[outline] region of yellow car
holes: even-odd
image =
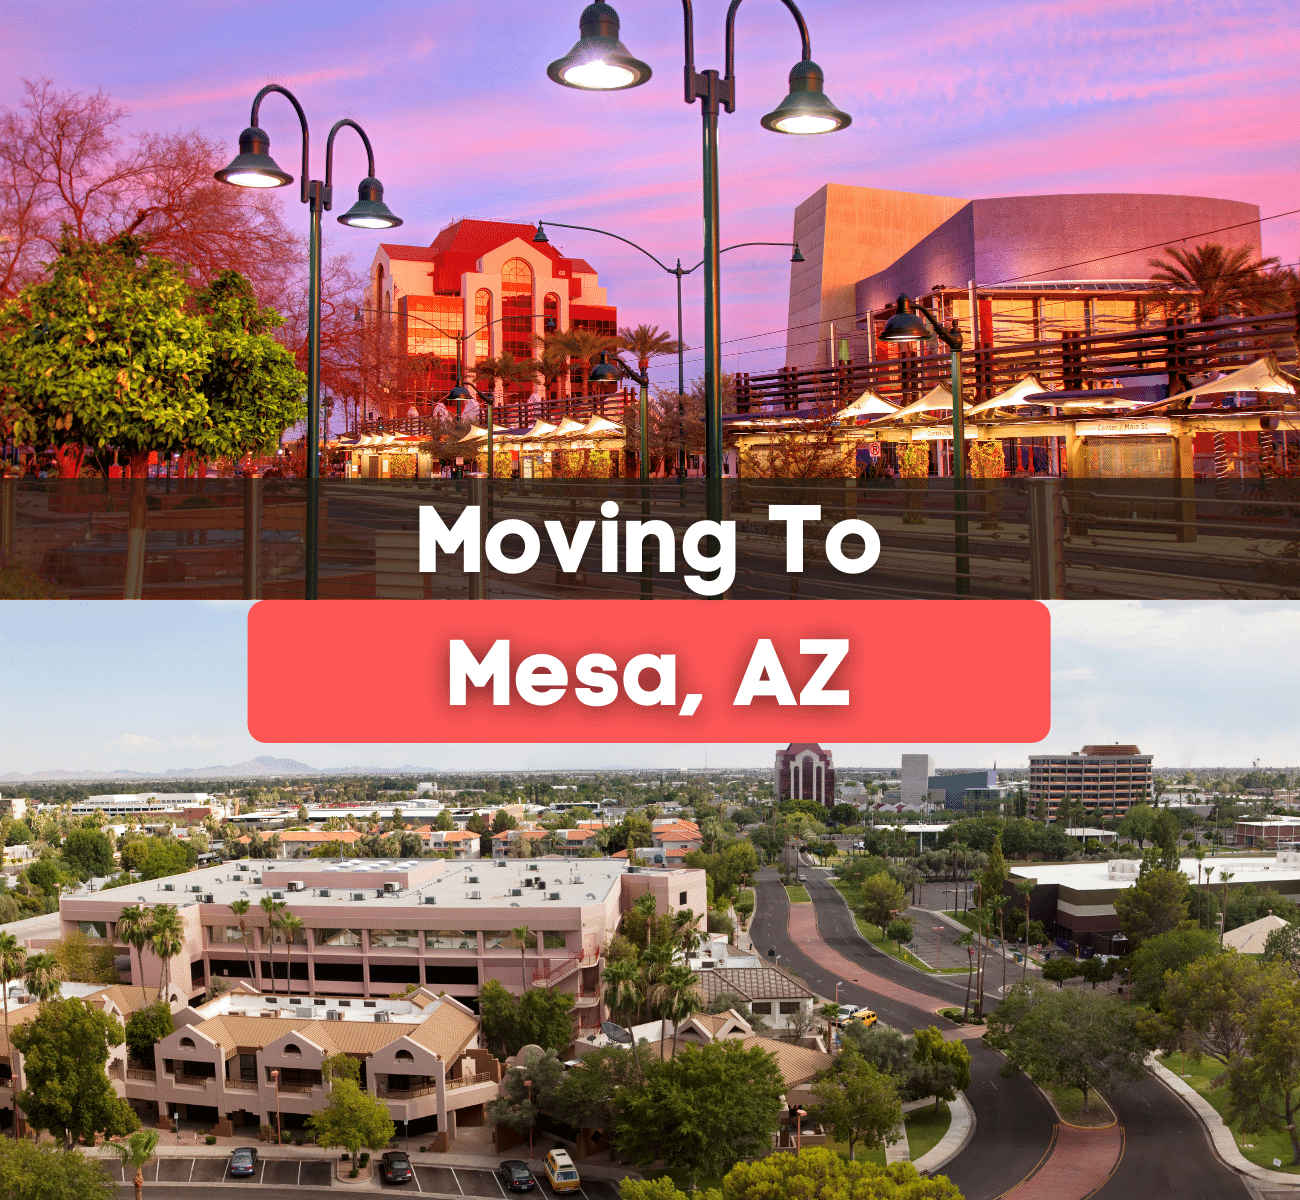
[[[873,1011],[865,1008],[861,1008],[851,1015],[846,1023],[849,1026],[859,1025],[863,1027],[870,1027],[878,1021],[877,1014]]]
[[[581,1183],[577,1170],[568,1152],[560,1148],[549,1152],[544,1159],[544,1172],[551,1190],[556,1193],[563,1192],[580,1191]]]

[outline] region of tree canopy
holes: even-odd
[[[1144,940],[1178,928],[1188,921],[1187,880],[1182,871],[1157,868],[1144,869],[1136,884],[1119,892],[1115,897],[1114,904],[1121,930],[1136,949]]]
[[[387,1145],[394,1135],[395,1128],[386,1103],[381,1099],[361,1090],[359,1083],[349,1078],[336,1078],[331,1085],[329,1101],[323,1109],[307,1118],[307,1125],[315,1131],[318,1144],[329,1146],[342,1146],[354,1156],[362,1149],[377,1150]]]
[[[97,1160],[77,1153],[69,1153],[50,1142],[36,1144],[28,1139],[0,1138],[0,1194],[8,1200],[112,1200],[118,1186]]]

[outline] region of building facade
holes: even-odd
[[[617,333],[617,309],[610,304],[594,268],[583,259],[564,257],[549,243],[533,243],[536,226],[461,218],[445,227],[428,247],[381,243],[371,264],[365,317],[398,355],[419,356],[420,369],[411,375],[409,400],[420,416],[433,411],[429,397],[445,394],[455,383],[457,353],[462,351],[465,376],[471,380],[474,364],[507,352],[519,360],[537,356],[537,340],[552,330],[583,329],[612,337]],[[551,395],[588,393],[583,366],[574,364],[566,376],[548,384]],[[541,392],[542,382],[514,384],[504,394],[519,400]]]
[[[903,754],[901,758],[901,777],[898,800],[906,807],[919,808],[930,801],[931,779],[935,771],[934,761],[930,755],[914,754]]]
[[[443,859],[270,860],[236,861],[164,879],[62,898],[59,917],[63,934],[79,930],[94,939],[116,939],[116,921],[123,906],[176,904],[185,930],[182,953],[170,963],[168,995],[177,1006],[209,991],[216,980],[294,995],[364,1000],[385,996],[408,985],[427,986],[477,1010],[480,985],[493,979],[515,993],[540,984],[573,994],[578,1029],[598,1023],[604,950],[623,913],[645,892],[655,896],[659,913],[708,911],[705,875],[701,870],[638,871],[615,859],[523,859],[458,861]],[[304,922],[288,944],[282,931],[268,929],[261,899],[281,902]],[[129,955],[133,983],[158,988],[163,963],[148,949],[143,956]],[[243,931],[230,905],[243,899],[250,901]],[[513,931],[523,926],[530,932],[523,946]]]
[[[832,754],[817,744],[805,743],[792,743],[776,754],[774,768],[774,795],[777,803],[790,799],[809,799],[828,808],[835,804],[835,783]]]
[[[1136,745],[1085,745],[1081,751],[1065,756],[1030,755],[1028,805],[1037,818],[1052,821],[1060,804],[1067,799],[1100,816],[1122,817],[1133,804],[1149,801],[1153,792],[1152,755],[1142,755]]]

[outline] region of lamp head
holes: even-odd
[[[802,256],[799,245],[796,243],[793,249],[793,253],[790,261],[793,263],[801,263],[805,261],[804,256]]]
[[[459,384],[452,388],[448,393],[445,399],[449,401],[454,401],[459,405],[465,401],[475,399],[473,392],[463,384]]]
[[[552,333],[556,331],[558,327],[558,322],[556,318],[548,316],[544,321],[544,328],[547,333]]]
[[[816,63],[804,60],[794,66],[789,73],[789,94],[772,112],[761,118],[761,126],[775,132],[804,135],[831,132],[849,127],[852,117],[836,108],[824,94],[824,73]]]
[[[621,381],[622,375],[617,365],[609,363],[607,359],[607,352],[601,351],[600,360],[590,371],[587,382],[597,384],[616,384]]]
[[[549,238],[545,233],[543,224],[539,220],[537,230],[532,240],[534,244],[549,244]]]
[[[616,11],[609,5],[598,1],[587,6],[580,18],[580,38],[566,56],[550,64],[546,72],[552,80],[564,86],[587,90],[621,90],[644,84],[651,76],[651,67],[630,55],[619,39],[620,22]]]
[[[924,321],[913,309],[910,299],[901,294],[896,303],[896,311],[877,336],[877,340],[887,342],[908,342],[925,340],[932,335]]]
[[[284,186],[293,182],[293,177],[279,168],[269,154],[269,137],[260,127],[250,126],[241,133],[239,139],[239,152],[228,166],[214,173],[216,180],[235,186],[250,188],[271,188]]]
[[[385,229],[398,227],[403,223],[402,219],[393,214],[383,201],[383,186],[377,178],[367,177],[358,186],[358,200],[350,209],[337,218],[340,224],[363,229]]]

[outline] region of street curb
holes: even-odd
[[[1154,1076],[1187,1104],[1201,1121],[1209,1137],[1216,1156],[1231,1170],[1274,1188],[1284,1188],[1300,1193],[1300,1178],[1272,1172],[1249,1161],[1239,1150],[1232,1134],[1215,1108],[1192,1087],[1152,1057],[1147,1062]]]
[[[973,1109],[962,1092],[958,1094],[955,1100],[949,1102],[950,1124],[949,1129],[936,1145],[919,1159],[913,1160],[912,1164],[919,1173],[932,1175],[961,1153],[971,1141],[975,1131],[976,1121]]]

